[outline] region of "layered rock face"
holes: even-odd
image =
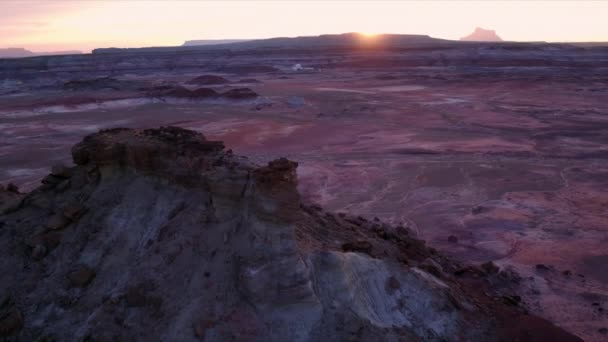
[[[55,167],[42,186],[28,194],[0,189],[3,196],[13,202],[4,206],[0,222],[0,335],[10,340],[44,340],[283,341],[493,341],[580,340],[545,321],[527,314],[504,297],[491,297],[498,292],[490,285],[511,276],[491,264],[480,268],[454,263],[411,236],[407,227],[392,227],[378,221],[325,212],[317,206],[301,203],[297,189],[297,163],[282,158],[260,167],[226,150],[221,142],[209,141],[199,133],[173,127],[141,130],[113,129],[90,135],[72,149],[75,167]]]

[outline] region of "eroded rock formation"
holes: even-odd
[[[319,341],[342,340],[373,341],[490,341],[579,340],[538,317],[526,315],[514,296],[500,300],[491,284],[514,276],[489,264],[482,267],[464,266],[445,258],[410,235],[408,227],[393,227],[374,220],[326,212],[318,206],[302,203],[297,189],[297,163],[282,158],[260,167],[226,150],[221,142],[207,140],[202,134],[174,127],[141,130],[113,129],[90,135],[72,149],[75,167],[55,167],[39,188],[25,195],[6,195],[17,201],[0,216],[0,335],[16,340],[90,340]]]
[[[161,86],[148,90],[147,96],[156,98],[169,99],[178,99],[191,101],[195,101],[215,99],[236,100],[252,100],[257,98],[260,96],[249,88],[236,88],[228,90],[222,93],[217,92],[213,89],[203,87],[192,90],[179,86]]]

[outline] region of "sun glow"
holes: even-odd
[[[366,38],[372,38],[378,35],[378,33],[364,32],[359,32],[359,34]]]

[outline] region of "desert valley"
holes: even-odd
[[[301,248],[366,252],[376,258],[398,258],[382,239],[364,238],[373,243],[331,247],[351,220],[406,230],[408,238],[427,241],[419,256],[407,255],[417,267],[449,283],[453,280],[473,288],[483,283],[491,312],[498,303],[519,315],[537,316],[564,330],[563,340],[600,341],[608,337],[608,45],[451,41],[416,35],[379,35],[348,34],[231,42],[218,45],[131,49],[98,49],[89,54],[0,59],[0,182],[4,188],[0,226],[3,242],[17,227],[35,227],[45,220],[24,213],[37,205],[53,211],[55,203],[71,203],[81,191],[89,208],[80,227],[91,226],[102,216],[101,202],[136,201],[149,210],[165,211],[145,198],[172,191],[161,181],[156,194],[135,179],[139,171],[180,183],[185,176],[172,168],[164,138],[180,142],[185,133],[147,131],[153,141],[162,141],[150,149],[136,133],[114,132],[115,128],[145,129],[171,126],[199,132],[209,141],[222,141],[229,153],[216,165],[247,165],[248,172],[268,173],[272,183],[288,172],[293,189],[260,187],[250,205],[276,197],[282,201],[296,193],[307,223],[294,233]],[[72,167],[76,163],[72,178],[90,171],[114,185],[82,181],[81,188],[56,189],[61,183],[47,174],[62,174],[53,165]],[[325,310],[332,305],[323,278],[329,272],[323,258],[311,256],[315,291]],[[408,331],[409,340],[443,340],[454,330],[429,325],[430,332]],[[217,181],[213,172],[210,193],[237,194],[236,185]],[[44,246],[45,260],[60,260],[63,247],[80,242],[64,237],[56,252]],[[198,337],[208,330],[208,341],[229,339],[206,323],[195,328]],[[107,171],[102,165],[131,166],[138,172],[116,181],[117,171]],[[293,332],[275,331],[266,336],[303,340],[307,326]],[[468,270],[436,258],[427,259],[435,250],[459,265],[474,265]],[[298,164],[269,164],[269,171],[250,171],[283,157]],[[336,229],[326,232],[313,230],[320,221],[335,222]],[[41,326],[29,329],[22,339],[41,337]],[[248,294],[252,303],[262,302],[254,285]],[[218,222],[228,222],[234,206],[217,217]],[[320,327],[312,336],[321,341],[330,334]],[[52,315],[29,309],[32,316],[52,320]],[[354,268],[361,260],[350,256],[342,261]],[[86,147],[85,160],[73,149],[73,145]],[[481,327],[478,336],[460,336],[465,340],[484,340]],[[109,193],[126,188],[121,201]],[[255,340],[250,330],[235,338]],[[325,328],[341,318],[323,318]],[[124,144],[124,152],[116,152],[114,140]],[[230,260],[228,252],[220,249],[217,257]],[[293,222],[281,216],[263,220]],[[126,211],[114,213],[125,218],[136,214]],[[264,217],[267,208],[250,210]],[[319,307],[306,307],[308,318]],[[249,320],[250,312],[232,319]],[[291,295],[311,296],[307,289]],[[92,254],[85,260],[107,260]],[[20,272],[4,260],[5,269]],[[161,174],[149,165],[163,165]],[[108,129],[89,140],[82,138]],[[33,254],[35,244],[23,248]],[[185,163],[175,155],[175,166]],[[374,330],[364,330],[369,341]],[[191,201],[208,201],[193,195]],[[406,283],[401,277],[390,284]],[[403,323],[393,316],[395,326]],[[256,178],[257,185],[268,179]]]

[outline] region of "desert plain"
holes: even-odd
[[[588,341],[601,341],[608,332],[608,48],[565,45],[489,43],[427,46],[415,48],[385,49],[368,48],[239,50],[153,51],[103,51],[89,55],[0,60],[0,184],[14,183],[23,191],[33,190],[49,171],[49,165],[71,163],[70,148],[84,136],[105,128],[177,126],[199,131],[212,140],[223,140],[228,148],[261,164],[282,156],[298,162],[299,189],[306,202],[318,204],[328,210],[404,225],[434,248],[451,257],[475,264],[491,261],[502,268],[513,268],[520,276],[521,306]],[[221,95],[238,88],[235,96]]]

